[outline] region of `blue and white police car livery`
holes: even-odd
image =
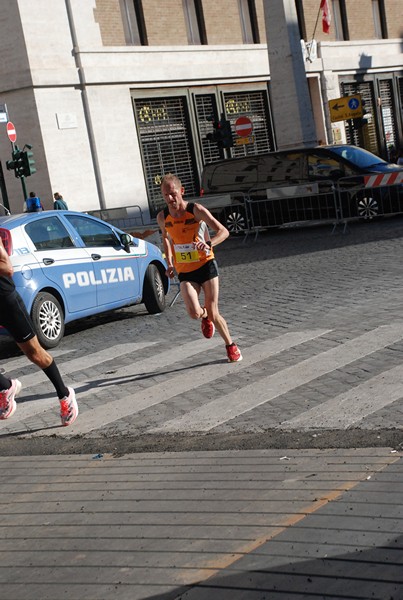
[[[41,344],[48,349],[58,345],[64,334],[65,323],[99,313],[143,302],[149,313],[153,314],[161,312],[165,309],[165,296],[169,289],[169,281],[165,274],[166,262],[159,248],[153,244],[134,237],[107,223],[89,215],[71,211],[48,211],[40,213],[30,213],[0,217],[0,235],[14,267],[14,282],[33,320]]]

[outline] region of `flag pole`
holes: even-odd
[[[319,20],[321,8],[321,0],[320,1],[320,2],[317,16],[313,32],[310,46],[309,46],[307,54],[309,62],[313,62],[312,61],[310,57],[311,50],[315,35],[317,27]]]
[[[321,4],[322,4],[321,0],[320,0],[319,9],[318,8],[317,18],[315,24],[314,30],[312,35],[312,39],[313,41],[316,31],[319,20],[321,8]]]

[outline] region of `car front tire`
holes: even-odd
[[[46,350],[58,346],[64,335],[65,325],[63,311],[59,302],[54,296],[46,292],[42,292],[35,298],[31,312],[31,316],[39,342]]]
[[[159,270],[155,264],[150,264],[147,268],[144,280],[143,293],[143,301],[148,312],[152,314],[163,312],[166,304],[164,284]]]

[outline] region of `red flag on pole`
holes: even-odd
[[[328,2],[328,0],[321,0],[320,8],[322,11],[322,24],[323,32],[325,33],[329,33],[330,31],[331,17],[330,8]]]

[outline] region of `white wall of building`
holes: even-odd
[[[100,208],[99,184],[108,208],[136,204],[148,213],[148,203],[131,96],[131,91],[148,93],[159,89],[162,95],[172,88],[263,82],[269,80],[269,63],[266,45],[183,47],[103,47],[98,25],[94,19],[95,0],[70,0],[74,22],[70,24],[65,0],[9,0],[2,5],[0,51],[4,60],[0,63],[0,102],[8,105],[10,119],[16,124],[19,145],[27,142],[33,145],[38,172],[27,180],[27,187],[36,191],[49,204],[54,190],[62,193],[71,207],[80,210],[94,210]],[[322,83],[314,87],[315,120],[326,117],[326,101],[339,96],[338,75],[345,73],[403,68],[402,40],[381,40],[359,43],[320,42],[318,50],[318,59],[304,65],[309,75]],[[12,209],[19,210],[22,198],[21,184],[11,172],[5,171],[5,161],[11,157],[10,145],[5,132],[5,124],[0,124],[0,152]],[[76,32],[79,63],[74,58],[71,24]],[[88,110],[84,104],[78,66],[82,65],[81,80],[84,84]],[[96,145],[96,161],[91,151],[91,141]],[[331,142],[330,124],[327,120],[328,137]]]

